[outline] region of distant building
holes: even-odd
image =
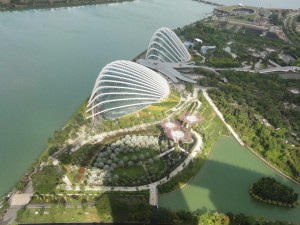
[[[183,43],[186,48],[194,47],[194,43],[190,41],[186,41]]]
[[[194,39],[194,40],[199,43],[203,43],[203,41],[201,39],[197,38]]]
[[[213,50],[217,47],[215,46],[202,46],[200,50],[200,51],[202,54],[206,54],[208,50]]]

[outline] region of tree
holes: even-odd
[[[37,193],[41,193],[42,194],[54,192],[54,191],[56,187],[60,182],[64,174],[64,171],[58,167],[54,166],[50,165],[52,166],[47,166],[45,167],[40,171],[32,175],[32,180],[34,189]]]
[[[59,157],[59,159],[63,165],[64,163],[65,165],[70,163],[72,160],[72,158],[70,154],[68,153],[63,153],[65,154],[61,154]]]
[[[226,214],[216,212],[212,213],[206,212],[202,214],[201,214],[199,218],[199,225],[221,225],[219,224],[225,225],[229,225],[229,221],[230,223],[228,216],[224,215]]]

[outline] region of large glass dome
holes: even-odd
[[[97,79],[88,104],[89,109],[86,111],[91,111],[91,117],[100,116],[105,119],[114,119],[139,110],[153,103],[158,102],[168,96],[170,91],[169,86],[165,78],[164,78],[159,74],[143,66],[133,62],[121,60],[113,62],[105,66],[100,73]]]
[[[159,29],[153,34],[153,35],[150,41],[146,55],[146,59],[150,59],[157,60],[164,62],[170,62],[175,63],[186,62],[190,60],[191,56],[186,48],[181,41],[173,31],[168,28],[163,27]]]

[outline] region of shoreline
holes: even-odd
[[[73,1],[69,1],[65,0],[67,1],[56,2],[58,3],[52,3],[49,1],[45,3],[35,3],[33,6],[31,3],[25,4],[10,4],[12,3],[6,4],[0,3],[0,13],[2,12],[6,12],[23,11],[29,10],[50,9],[56,9],[61,8],[74,7],[98,5],[105,5],[123,3],[136,1],[134,0],[115,0],[111,1],[107,0],[85,0]]]
[[[84,101],[71,116],[63,125],[61,129],[62,129],[72,121],[72,120],[77,114],[80,109],[85,102],[86,101]],[[52,145],[47,144],[46,148],[45,148],[37,159],[33,163],[30,167],[31,168],[36,161],[42,161],[42,157],[46,155],[47,156],[48,151],[50,146]],[[284,175],[284,176],[292,181],[293,181],[299,185],[300,184],[296,182],[291,178],[286,175],[278,169],[274,167],[273,166],[271,163],[265,162],[269,166],[274,169],[282,175]],[[265,161],[253,150],[248,147],[251,152],[257,156],[260,160]],[[243,146],[244,146],[244,144],[242,140],[238,138],[234,135],[233,135],[239,143],[240,144]],[[131,60],[133,61],[146,52],[144,51],[142,52],[134,58]],[[130,2],[135,0],[120,0],[119,2]],[[12,193],[12,195],[16,185],[16,184],[15,184],[9,193]],[[187,185],[188,183],[193,177],[181,187],[178,189],[180,189]],[[27,170],[25,174],[26,174],[32,170],[30,169],[28,170]],[[94,3],[97,4],[107,4],[105,3]],[[197,0],[200,2],[205,2],[203,1]],[[15,193],[19,192],[20,191],[16,191]],[[119,3],[117,2],[112,3],[114,4],[115,3]],[[92,5],[90,4],[85,4],[88,5]],[[28,9],[23,9],[26,10],[30,10]],[[21,179],[24,177],[23,175]],[[74,6],[73,4],[71,7]],[[81,6],[79,5],[78,5],[76,6]],[[57,7],[56,7],[54,8],[59,8]],[[6,195],[2,196],[5,197],[5,196]]]

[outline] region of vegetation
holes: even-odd
[[[298,198],[298,194],[294,192],[294,190],[286,185],[282,184],[274,179],[269,177],[263,177],[252,185],[250,189],[250,193],[252,197],[256,199],[264,202],[267,203],[280,206],[292,207],[296,207]]]
[[[84,119],[88,116],[87,115],[85,111],[86,104],[87,102],[85,101],[74,114],[72,117],[64,127],[60,130],[55,131],[53,137],[49,138],[48,141],[48,155],[52,155],[62,148],[72,148],[72,146],[66,146],[66,144],[69,139],[74,140],[78,138],[78,134],[80,131],[80,129],[84,129],[88,134],[88,129],[89,129],[91,125],[90,120]]]
[[[132,195],[124,193],[119,194],[113,193],[107,193],[102,195],[96,200],[96,204],[95,206],[102,221],[115,222],[149,222],[150,216],[152,211],[152,207],[148,203],[148,196],[142,195]]]
[[[224,215],[226,214],[216,212],[212,213],[206,212],[202,214],[201,214],[199,218],[199,224],[204,225],[221,225],[219,224],[225,225],[229,225],[229,221],[230,223],[228,216]]]
[[[74,6],[85,5],[100,4],[115,3],[129,1],[134,1],[132,0],[82,0],[78,1],[74,0],[69,1],[65,0],[60,1],[42,0],[35,0],[37,1],[31,0],[26,1],[24,0],[10,0],[9,4],[1,4],[0,2],[0,11],[9,10],[18,10],[23,9],[42,8],[59,7]]]
[[[88,170],[87,184],[92,185],[110,185],[133,186],[147,184],[164,176],[167,170],[167,164],[157,156],[160,155],[160,149],[167,150],[168,146],[161,147],[157,136],[153,136],[128,135],[108,145],[96,155],[93,163],[93,167]]]
[[[283,171],[294,178],[300,181],[300,164],[299,157],[300,147],[297,139],[297,135],[300,131],[300,115],[297,108],[291,106],[294,105],[300,105],[300,96],[290,93],[287,88],[290,87],[300,87],[300,83],[296,81],[286,80],[280,78],[276,76],[265,76],[241,72],[225,72],[221,74],[227,78],[229,82],[220,86],[219,89],[212,89],[208,92],[216,104],[223,114],[227,122],[232,125],[234,129],[240,133],[245,143],[256,151]]]
[[[79,223],[104,222],[115,222],[119,221],[124,222],[148,222],[150,219],[158,224],[173,224],[196,225],[202,225],[206,224],[213,225],[225,224],[236,225],[258,225],[277,225],[294,224],[283,221],[270,221],[269,219],[257,218],[240,214],[235,215],[231,213],[226,214],[215,212],[209,212],[205,211],[198,214],[182,211],[175,212],[164,208],[152,209],[147,203],[146,197],[142,192],[138,195],[132,195],[129,193],[113,194],[115,193],[108,193],[100,196],[95,206],[88,206],[87,208],[77,207],[77,204],[72,204],[71,207],[67,207],[62,204],[51,204],[49,208],[34,209],[30,208],[22,208],[17,215],[17,222],[22,224],[41,223],[66,223],[75,222]],[[118,210],[120,210],[120,215],[118,215]]]
[[[167,112],[179,104],[181,97],[180,98],[180,93],[173,90],[169,96],[169,97],[158,103],[153,104],[141,110],[141,111],[124,116],[115,120],[103,120],[96,129],[100,131],[108,132],[109,131],[127,128],[130,127],[140,124],[153,122],[158,121],[162,119],[167,116]]]
[[[296,22],[298,17],[296,16],[288,16],[286,20],[284,27],[283,25],[283,30],[286,35],[292,42],[298,49],[300,46],[299,42],[300,40],[299,34],[296,30]]]
[[[64,173],[64,171],[60,168],[56,166],[46,166],[42,168],[42,170],[32,175],[32,179],[33,185],[35,192],[42,194],[47,193],[51,193],[55,191],[56,186],[60,183]]]
[[[0,218],[4,216],[6,212],[9,208],[10,206],[9,202],[4,199],[3,198],[0,202]]]
[[[189,163],[184,170],[183,170],[171,179],[166,183],[158,186],[159,193],[167,193],[172,191],[185,185],[188,181],[194,177],[202,166],[206,158],[205,154],[206,155],[210,150],[214,141],[219,138],[222,133],[226,133],[223,123],[217,116],[209,104],[201,94],[198,99],[203,103],[200,109],[200,114],[204,119],[203,123],[198,124],[193,127],[197,132],[201,134],[203,141],[205,144],[202,150],[203,154],[199,154],[192,160],[194,161]]]
[[[74,221],[79,222],[77,223],[84,222],[98,222],[101,220],[98,215],[96,207],[89,207],[85,209],[77,207],[77,204],[70,205],[73,207],[67,207],[62,204],[50,204],[50,208],[44,208],[38,209],[24,208],[19,211],[17,215],[17,223],[25,223],[29,224],[34,223],[70,223]]]
[[[269,17],[269,22],[277,26],[281,26],[283,25],[283,21],[279,18],[279,16],[278,12],[276,12],[272,13]]]
[[[276,35],[269,33],[265,36],[262,35],[262,31],[257,29],[243,27],[239,25],[233,25],[226,22],[215,21],[207,19],[209,20],[196,22],[183,28],[178,28],[175,32],[185,40],[193,40],[200,37],[203,41],[203,44],[196,43],[193,50],[200,51],[201,46],[216,46],[215,51],[208,51],[205,55],[206,60],[205,60],[204,65],[214,67],[230,68],[235,67],[239,67],[243,64],[252,65],[255,59],[249,53],[249,47],[256,49],[258,52],[265,51],[266,47],[276,49],[277,53],[270,56],[275,62],[283,66],[288,65],[295,66],[300,64],[300,46],[293,46],[288,43],[281,40]],[[286,64],[278,55],[279,52],[284,53],[291,54],[296,60]],[[231,53],[234,53],[238,56],[235,58],[223,49],[228,48],[229,46]],[[195,61],[198,65],[203,63],[196,57]],[[267,63],[267,59],[263,59],[263,64]],[[272,20],[276,21],[276,15]]]

